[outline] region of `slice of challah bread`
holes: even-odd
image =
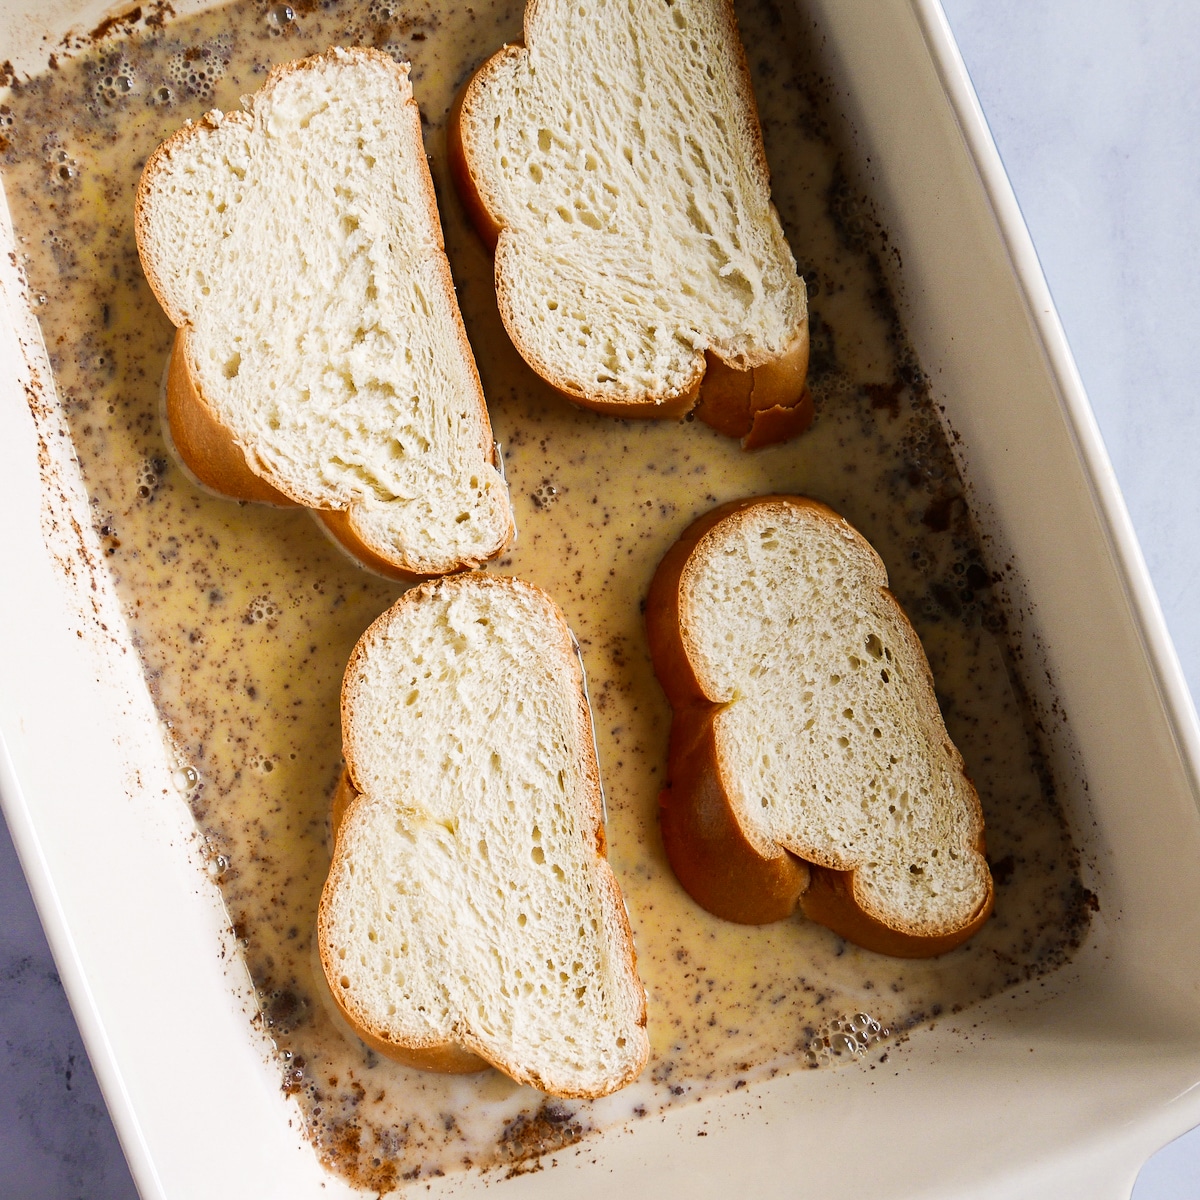
[[[332,994],[356,1032],[377,1050],[417,1067],[468,1072],[493,1064],[514,1078],[559,1096],[594,1097],[613,1091],[636,1078],[648,1056],[645,1001],[622,897],[606,856],[601,789],[581,665],[573,638],[553,600],[529,583],[473,572],[423,585],[410,591],[368,629],[352,654],[343,685],[342,714],[347,776],[334,803],[335,850],[319,909],[319,950]]]
[[[805,385],[809,349],[805,290],[770,197],[769,177],[751,84],[730,0],[529,0],[525,14],[525,46],[505,46],[470,78],[451,117],[450,160],[464,203],[485,240],[495,245],[495,274],[500,313],[515,346],[538,374],[578,403],[617,416],[678,417],[700,402],[696,415],[750,447],[799,433],[814,413]]]
[[[723,505],[691,525],[658,567],[647,601],[647,626],[654,667],[673,708],[667,787],[661,798],[661,828],[669,859],[681,883],[702,906],[729,920],[760,924],[786,917],[798,903],[805,915],[866,948],[904,957],[939,955],[974,934],[992,910],[993,886],[983,851],[983,820],[979,800],[944,726],[923,648],[887,584],[886,570],[872,547],[846,521],[821,503],[795,496],[769,496]]]
[[[146,163],[136,197],[135,230],[145,275],[178,332],[168,379],[168,411],[173,441],[185,462],[203,483],[233,498],[305,505],[317,511],[336,538],[374,569],[400,576],[434,575],[476,564],[501,552],[512,536],[512,518],[506,485],[499,471],[481,387],[454,293],[407,67],[372,49],[337,49],[276,68],[241,112],[210,113],[169,138]]]

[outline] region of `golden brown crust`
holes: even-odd
[[[320,509],[313,503],[314,497],[288,493],[286,480],[270,482],[252,467],[239,443],[206,401],[187,352],[188,318],[173,302],[171,290],[158,273],[148,226],[148,198],[156,175],[184,143],[219,127],[222,122],[253,122],[247,111],[207,115],[181,128],[154,151],[142,171],[135,198],[135,236],[144,273],[156,298],[177,329],[168,372],[167,407],[171,438],[187,469],[205,486],[234,500],[311,508],[332,536],[350,555],[371,570],[400,582],[431,578],[433,574],[416,570],[400,551],[390,558],[385,548],[368,544],[359,534],[348,510]],[[438,279],[455,320],[455,330],[461,352],[470,369],[480,452],[493,467],[497,465],[490,419],[478,371],[458,305],[448,261],[443,253],[437,261]],[[426,217],[440,248],[444,248],[436,195],[424,149],[418,106],[410,95],[404,106],[411,124],[408,134],[417,148],[418,174]],[[336,52],[332,51],[273,67],[258,95],[267,94],[279,79],[292,72],[318,69]],[[339,51],[339,56],[370,59],[398,75],[405,74],[389,55],[372,48],[357,47]],[[501,555],[516,532],[510,510],[507,533],[486,559]],[[446,566],[446,572],[477,567],[485,558],[471,557]]]
[[[413,582],[434,577],[406,569],[383,557],[359,537],[354,527],[349,510],[312,509],[313,514],[332,540],[363,567],[387,578],[402,582]],[[468,568],[476,564],[467,563]]]
[[[994,903],[994,890],[990,882],[984,901],[968,923],[949,934],[918,937],[890,927],[867,912],[855,894],[854,872],[813,866],[811,884],[799,899],[800,908],[806,917],[829,928],[846,939],[869,950],[897,957],[908,958],[933,957],[947,952],[972,937],[992,914]]]
[[[813,420],[812,399],[805,385],[809,353],[808,319],[801,323],[787,349],[775,358],[745,369],[728,365],[715,351],[708,351],[684,386],[673,393],[614,400],[576,387],[553,370],[520,338],[512,315],[514,307],[498,255],[495,279],[498,305],[503,324],[520,355],[546,383],[575,404],[612,417],[627,419],[679,419],[695,408],[699,418],[726,435],[742,438],[746,450],[786,440],[805,431]],[[470,117],[476,96],[510,58],[524,54],[538,1],[529,0],[525,15],[526,40],[504,45],[474,72],[460,90],[449,112],[448,149],[451,174],[461,201],[481,240],[496,254],[506,228],[502,214],[488,199],[478,174],[471,170],[473,126]],[[721,16],[728,44],[733,47],[743,121],[740,132],[750,148],[755,171],[769,190],[769,172],[749,69],[731,0],[721,0]]]
[[[974,934],[993,911],[994,889],[989,875],[986,897],[968,923],[944,935],[919,935],[894,928],[871,912],[855,886],[855,872],[807,862],[779,847],[762,847],[746,838],[724,778],[713,725],[723,706],[707,694],[693,666],[681,596],[693,554],[704,537],[721,522],[763,504],[784,503],[808,509],[842,525],[846,522],[830,508],[805,496],[769,495],[725,503],[694,521],[662,560],[653,578],[646,605],[647,632],[653,667],[673,710],[668,766],[668,785],[660,797],[660,820],[664,844],[671,866],[684,888],[702,907],[725,919],[751,924],[767,923],[788,916],[798,905],[806,916],[867,949],[900,957],[930,957],[947,952]],[[984,853],[981,817],[976,848]],[[961,764],[957,751],[950,746],[953,758]]]
[[[477,1073],[491,1069],[494,1064],[455,1043],[425,1048],[406,1047],[377,1036],[368,1030],[356,1025],[339,1002],[339,1009],[354,1028],[356,1036],[367,1045],[382,1055],[411,1068],[446,1074],[464,1074]]]
[[[726,436],[742,438],[743,448],[748,450],[787,440],[805,431],[813,421],[814,407],[806,383],[809,354],[809,335],[807,319],[784,354],[759,366],[740,369],[731,366],[710,350],[706,356],[707,365],[695,410],[697,418]]]
[[[352,803],[360,793],[356,789],[351,779],[348,768],[343,767],[331,803],[330,819],[332,836],[336,841],[346,813]]]
[[[331,803],[331,821],[335,837],[333,858],[318,909],[318,943],[323,969],[337,1006],[360,1039],[380,1053],[412,1067],[447,1073],[468,1073],[494,1066],[519,1082],[549,1090],[540,1079],[517,1063],[490,1060],[467,1030],[462,1041],[414,1047],[393,1041],[365,1022],[339,996],[337,968],[327,950],[326,933],[333,882],[341,866],[341,832],[347,827],[360,796],[355,772],[354,739],[355,680],[369,644],[403,606],[422,603],[425,597],[439,590],[478,587],[518,588],[540,597],[553,611],[559,627],[559,647],[546,646],[546,653],[562,652],[569,662],[577,699],[575,715],[585,786],[584,836],[590,821],[601,886],[611,889],[615,919],[611,931],[636,980],[636,956],[631,928],[617,880],[607,860],[602,789],[582,666],[574,638],[559,608],[543,589],[524,581],[479,572],[431,580],[407,592],[394,605],[374,621],[355,646],[345,671],[341,696],[341,716],[346,764]],[[645,1064],[644,1058],[621,1079],[600,1090],[553,1093],[568,1098],[593,1099],[633,1082]],[[647,1019],[645,992],[641,988],[641,1007],[637,1022],[644,1029]]]
[[[377,1052],[407,1066],[444,1073],[474,1073],[488,1069],[491,1064],[458,1044],[454,1043],[425,1047],[404,1046],[382,1036],[358,1020],[352,1009],[343,1002],[337,982],[336,968],[325,953],[323,938],[320,943],[322,966],[331,994],[340,1013],[360,1039]],[[335,845],[334,858],[336,862],[339,835],[360,794],[355,787],[348,767],[343,769],[331,805],[331,823]],[[319,927],[325,918],[326,897],[323,891],[318,914]]]
[[[188,328],[177,329],[169,363],[166,390],[167,415],[171,439],[178,454],[188,469],[200,483],[224,496],[241,501],[266,503],[284,506],[296,506],[298,502],[278,490],[250,469],[241,448],[229,430],[212,412],[196,383],[189,364],[187,350]]]
[[[473,92],[495,68],[495,64],[510,53],[523,49],[521,43],[508,44],[477,68],[459,90],[448,115],[447,136],[448,163],[458,196],[474,228],[489,250],[495,251],[502,226],[493,214],[477,187],[469,166],[468,152],[464,144],[462,114],[469,93]]]
[[[755,411],[750,432],[742,439],[742,449],[751,450],[784,442],[806,431],[814,420],[815,410],[811,394],[806,387],[797,401],[789,405],[774,405],[769,408]]]
[[[706,910],[727,920],[745,924],[767,924],[789,916],[809,883],[809,866],[783,849],[773,856],[764,856],[744,836],[719,769],[713,718],[718,709],[712,706],[677,709],[673,716],[668,763],[669,786],[659,795],[660,830],[671,866],[686,891]]]

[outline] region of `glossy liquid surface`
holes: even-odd
[[[596,1130],[762,1076],[886,1054],[885,1031],[901,1031],[1059,965],[1087,926],[1076,856],[1030,734],[1031,718],[1010,682],[1000,608],[971,527],[950,453],[874,259],[880,241],[843,174],[817,76],[767,0],[738,4],[779,210],[811,295],[816,425],[797,442],[750,454],[697,422],[623,423],[573,408],[539,382],[512,349],[497,316],[490,259],[466,222],[445,168],[445,117],[455,92],[475,65],[521,33],[522,3],[405,6],[332,0],[323,6],[244,3],[109,42],[16,88],[0,111],[0,156],[25,268],[106,553],[158,706],[179,748],[183,784],[280,1057],[281,1086],[296,1098],[318,1155],[353,1181],[385,1192],[407,1180],[549,1152]],[[400,592],[345,560],[305,513],[230,503],[199,491],[172,461],[159,428],[160,386],[173,334],[141,275],[132,232],[132,195],[146,155],[185,120],[258,89],[270,64],[353,42],[376,45],[412,63],[453,273],[511,486],[519,533],[511,553],[491,568],[535,581],[555,596],[583,647],[607,801],[610,857],[627,899],[649,1002],[652,1059],[638,1084],[598,1103],[552,1103],[496,1073],[446,1078],[405,1069],[366,1050],[332,1012],[313,947],[316,906],[329,861],[328,803],[341,767],[338,697],[343,667],[358,635]],[[766,492],[808,493],[844,513],[877,547],[929,655],[948,727],[981,793],[998,896],[995,916],[968,945],[936,961],[902,962],[866,953],[798,917],[769,927],[738,927],[708,916],[675,884],[655,828],[670,716],[648,661],[640,607],[657,562],[691,520],[721,501]]]

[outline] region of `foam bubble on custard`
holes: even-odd
[[[158,489],[167,466],[166,458],[156,455],[146,455],[138,463],[135,475],[136,494],[142,499],[150,499]]]
[[[219,35],[197,46],[190,46],[171,55],[167,62],[167,75],[178,90],[187,96],[206,99],[212,96],[217,84],[224,76],[231,60],[232,43],[228,35]]]
[[[269,629],[273,629],[282,612],[281,608],[272,597],[266,594],[260,594],[252,599],[248,605],[244,619],[247,625],[266,624]]]
[[[282,4],[273,7],[268,10],[266,19],[270,33],[276,35],[282,33],[296,21],[296,14],[292,7],[286,4]]]
[[[260,774],[269,774],[274,771],[279,759],[278,755],[266,755],[259,753],[248,756],[247,763],[249,769]]]
[[[869,1014],[859,1012],[851,1015],[836,1017],[820,1028],[809,1039],[804,1049],[804,1060],[810,1068],[841,1065],[863,1060],[874,1048],[891,1037],[892,1030]]]
[[[138,74],[129,59],[121,55],[107,55],[90,65],[92,106],[93,111],[115,107],[140,90]]]

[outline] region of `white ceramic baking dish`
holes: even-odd
[[[1005,565],[1026,675],[1076,838],[1101,905],[1088,943],[1067,969],[917,1033],[887,1069],[799,1072],[587,1141],[554,1169],[505,1182],[516,1193],[588,1196],[681,1187],[691,1196],[942,1197],[1127,1197],[1141,1161],[1167,1140],[1200,1121],[1200,731],[1105,453],[1022,220],[937,0],[801,0],[795,19],[816,23],[839,105],[856,136],[863,180],[904,263],[895,282],[905,323],[945,413],[994,566]],[[36,328],[5,245],[0,248],[0,498],[7,530],[0,609],[0,795],[68,993],[140,1191],[146,1197],[355,1195],[318,1165],[249,1019],[252,998],[215,891],[205,877],[143,677],[101,564],[102,560]],[[0,39],[17,69],[36,69],[68,28],[92,28],[104,13],[97,5],[5,0]],[[467,1173],[433,1183],[434,1192],[484,1186]]]

